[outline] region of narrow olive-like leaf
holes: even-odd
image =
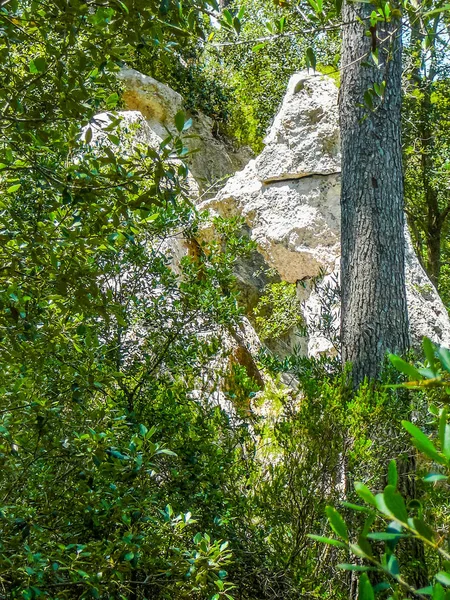
[[[327,517],[331,527],[336,534],[337,535],[346,541],[348,541],[348,533],[346,524],[344,520],[337,510],[330,506],[327,506],[325,510]]]
[[[368,538],[374,540],[380,541],[395,540],[399,540],[397,539],[408,537],[408,535],[406,534],[402,534],[390,532],[372,532],[367,535]]]
[[[371,545],[366,536],[366,534],[361,533],[358,537],[358,546],[367,556],[372,557],[373,555],[373,551]]]
[[[114,92],[106,99],[106,103],[108,107],[109,108],[113,108],[116,106],[119,99],[118,93]]]
[[[418,370],[413,366],[408,363],[396,355],[392,354],[389,354],[389,360],[397,370],[407,375],[409,379],[414,381],[422,379],[422,377]]]
[[[447,480],[448,478],[449,477],[439,473],[430,473],[423,477],[423,481],[427,482],[428,483],[434,482]]]
[[[434,345],[428,337],[423,337],[423,349],[427,360],[431,369],[436,372],[436,359],[435,354],[436,350]]]
[[[443,368],[448,372],[450,372],[450,350],[446,348],[442,347],[438,348],[437,353],[438,357]]]
[[[316,68],[316,56],[312,48],[308,47],[306,51],[306,58],[308,68],[310,66],[314,71]]]
[[[370,554],[367,554],[363,548],[361,548],[361,546],[357,544],[349,544],[349,547],[351,551],[354,555],[359,557],[362,558],[366,558],[370,557]]]
[[[391,485],[396,488],[397,487],[398,477],[396,461],[395,460],[391,460],[388,467],[388,481],[389,485]]]
[[[419,535],[429,541],[434,541],[435,533],[432,528],[421,519],[417,518],[413,518],[412,521],[413,526]]]
[[[366,573],[363,573],[360,578],[359,583],[358,600],[375,600],[375,595],[372,586],[368,577]]]
[[[402,425],[408,432],[412,436],[412,440],[415,446],[427,456],[432,459],[439,463],[443,464],[447,463],[446,462],[445,458],[440,455],[435,447],[431,441],[418,427],[411,423],[407,421],[402,421]]]
[[[370,490],[366,485],[360,482],[355,482],[354,487],[357,494],[361,499],[375,507],[377,506],[375,497]]]
[[[444,572],[446,571],[442,571],[438,573],[437,573],[435,577],[437,581],[438,581],[443,585],[449,588],[450,584],[450,573]]]
[[[370,89],[369,89],[364,92],[364,101],[367,107],[371,110],[374,108],[372,94]]]
[[[164,449],[157,450],[155,454],[159,455],[160,454],[177,457],[178,455],[174,452],[168,449],[162,448]]]
[[[416,593],[419,594],[426,595],[430,595],[430,597],[433,593],[433,588],[432,586],[428,586],[423,588],[418,589]]]
[[[420,368],[418,370],[421,375],[428,380],[433,381],[437,380],[438,381],[442,380],[441,379],[435,370],[431,368]]]
[[[315,535],[311,534],[309,534],[306,536],[315,541],[342,548],[347,548],[347,544],[339,540],[322,536]]]
[[[181,110],[176,113],[174,120],[175,120],[175,125],[179,133],[180,131],[180,134],[183,130],[186,119],[186,115],[185,115],[184,111]]]
[[[361,565],[358,565],[346,563],[339,563],[341,564],[337,564],[337,567],[344,570],[349,571],[355,571],[364,572],[377,570],[375,568]]]
[[[439,421],[439,438],[441,446],[442,452],[447,459],[450,459],[450,425],[447,421],[448,414],[448,410],[446,407],[442,412]]]
[[[383,496],[385,505],[395,519],[401,522],[406,522],[408,517],[407,518],[407,514],[405,502],[401,494],[397,492],[393,486],[387,485],[383,493]]]
[[[388,559],[387,562],[386,567],[389,573],[392,575],[396,576],[400,574],[400,570],[398,561],[395,555],[391,554]]]
[[[362,506],[344,501],[339,504],[344,507],[349,508],[349,509],[361,512],[367,512],[371,509],[369,509],[365,506]]]
[[[384,581],[379,583],[374,586],[374,592],[376,593],[386,590],[391,589],[391,585],[388,582]]]

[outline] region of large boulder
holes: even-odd
[[[192,117],[192,125],[185,140],[186,145],[193,154],[186,159],[203,195],[208,196],[211,189],[216,192],[225,179],[244,167],[253,155],[248,148],[235,149],[230,142],[223,137],[219,137],[213,133],[215,128],[212,119],[200,112],[196,112]],[[117,74],[124,87],[123,100],[128,111],[139,111],[143,116],[151,130],[162,138],[167,137],[167,132],[176,133],[175,122],[175,115],[184,108],[184,102],[182,96],[171,88],[151,77],[143,74],[133,69],[123,69]]]
[[[332,78],[300,72],[291,78],[286,96],[269,132],[263,152],[243,170],[230,179],[214,198],[206,200],[200,207],[209,209],[213,214],[244,217],[251,238],[256,242],[258,250],[270,268],[276,270],[282,280],[298,284],[299,295],[303,301],[305,322],[309,331],[308,353],[315,355],[335,351],[330,330],[330,321],[336,330],[339,326],[339,302],[332,298],[332,289],[338,294],[340,242],[340,149],[337,104],[338,91]],[[413,344],[418,345],[424,335],[445,346],[450,346],[450,322],[448,313],[437,292],[418,261],[406,231],[405,237],[406,253],[405,267],[408,307]],[[324,331],[320,324],[324,322],[324,313],[331,310],[332,318],[328,320],[328,331]],[[317,283],[317,277],[326,275],[322,283]]]

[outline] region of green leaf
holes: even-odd
[[[90,128],[89,126],[86,130],[84,138],[85,143],[88,144],[92,141],[93,134],[91,126]]]
[[[233,22],[233,17],[231,13],[228,9],[224,9],[223,13],[222,13],[225,18],[225,19],[228,24],[228,25],[232,26]]]
[[[355,504],[344,501],[339,504],[342,506],[356,511],[363,512],[367,512],[371,509],[369,509],[365,506]]]
[[[432,482],[443,481],[449,479],[447,478],[449,477],[439,473],[430,473],[423,477],[423,481],[430,483]]]
[[[398,476],[396,462],[395,460],[391,460],[388,467],[388,483],[395,488],[397,487],[398,480]]]
[[[369,89],[364,92],[364,101],[367,107],[371,110],[375,109],[374,108],[373,100],[372,95],[372,91]]]
[[[359,497],[369,504],[375,507],[377,506],[375,496],[366,485],[360,482],[355,482],[354,487],[356,492]]]
[[[188,118],[190,119],[186,120],[183,126],[183,132],[187,130],[192,127],[193,122],[192,118]]]
[[[450,424],[447,423],[448,411],[446,407],[442,412],[439,421],[439,438],[441,446],[442,452],[447,459],[450,459]]]
[[[313,49],[309,46],[306,51],[306,63],[308,68],[311,67],[315,72],[316,68],[316,62],[317,64],[316,56]]]
[[[406,534],[402,534],[389,532],[374,532],[367,534],[367,536],[370,540],[371,539],[379,541],[398,540],[398,539],[408,537]]]
[[[450,11],[450,4],[447,4],[440,8],[435,9],[427,12],[423,14],[423,17],[427,17],[435,15],[439,13],[444,12]]]
[[[389,354],[389,360],[397,370],[403,373],[408,376],[409,380],[412,381],[422,380],[423,378],[417,369],[396,355],[392,354]]]
[[[341,541],[331,538],[311,534],[307,534],[307,537],[315,541],[342,548],[347,548],[347,545]]]
[[[434,345],[428,337],[423,337],[423,349],[427,360],[431,369],[436,373],[436,361],[435,354],[436,350]]]
[[[176,128],[180,133],[183,131],[186,119],[186,116],[184,111],[180,110],[176,114],[174,119]]]
[[[106,100],[106,104],[110,109],[115,107],[117,105],[119,98],[118,94],[115,92],[114,91]]]
[[[346,524],[344,520],[337,510],[330,506],[327,506],[325,510],[327,517],[331,527],[336,534],[340,537],[346,541],[348,541],[348,533]]]
[[[391,585],[387,582],[384,581],[379,583],[374,586],[374,591],[376,595],[378,592],[386,590],[391,589]]]
[[[390,511],[394,518],[402,522],[406,522],[408,517],[407,516],[406,506],[403,498],[401,494],[397,492],[395,488],[391,485],[387,485],[383,493],[384,501],[387,508]]]
[[[17,191],[21,186],[20,182],[19,184],[15,184],[11,186],[7,189],[7,193],[10,194],[11,194]]]
[[[377,570],[373,567],[371,567],[360,565],[351,564],[345,563],[341,563],[337,564],[338,569],[339,568],[348,571],[355,571],[364,572]]]
[[[440,455],[435,447],[428,437],[415,425],[407,421],[402,421],[402,425],[408,432],[412,437],[412,441],[416,448],[422,452],[427,456],[433,460],[441,464],[446,464],[446,460]]]
[[[76,571],[81,577],[85,579],[88,578],[89,578],[89,574],[82,570],[77,569]]]
[[[113,134],[108,134],[108,140],[112,143],[117,146],[120,144],[120,138],[117,136]]]
[[[366,573],[363,573],[360,578],[359,585],[358,600],[375,600],[375,597],[373,589],[369,579]]]
[[[388,559],[386,566],[386,567],[388,571],[391,575],[396,576],[400,574],[400,570],[398,561],[395,555],[391,554]]]
[[[47,62],[45,58],[46,57],[41,56],[37,57],[31,61],[29,65],[29,69],[32,74],[43,73],[47,68]]]
[[[433,597],[432,595],[433,600],[444,600],[445,596],[445,592],[443,587],[442,587],[440,583],[436,583],[433,587]]]
[[[439,347],[437,351],[438,357],[444,370],[445,370],[450,373],[450,350],[446,348],[442,347]]]
[[[432,528],[421,519],[417,518],[413,518],[412,521],[413,528],[416,530],[419,535],[429,541],[434,541],[435,533]]]
[[[164,449],[157,450],[155,454],[159,455],[162,454],[166,455],[171,456],[177,457],[178,455],[174,452],[168,449],[162,448]]]
[[[433,587],[431,586],[426,586],[428,587],[418,589],[416,594],[429,595],[431,596],[433,593]]]
[[[361,558],[366,558],[371,556],[373,552],[367,553],[364,548],[357,544],[350,544],[349,547],[352,553]]]
[[[450,584],[450,573],[449,573],[442,571],[438,573],[437,573],[435,577],[437,581],[438,581],[443,585],[449,588]]]

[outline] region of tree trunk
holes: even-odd
[[[342,80],[340,92],[340,116],[342,143],[341,244],[342,257],[341,272],[342,307],[342,360],[353,364],[353,382],[356,386],[367,377],[378,377],[386,350],[401,352],[407,349],[409,341],[404,262],[405,253],[401,137],[401,75],[402,57],[401,24],[399,20],[381,23],[366,36],[370,24],[369,17],[374,8],[371,4],[353,2],[344,4],[342,52]],[[373,109],[366,106],[368,90],[376,84],[381,85],[384,80],[385,88],[382,99],[372,93]],[[375,65],[370,53],[375,50],[378,54],[379,67]]]

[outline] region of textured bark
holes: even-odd
[[[378,377],[386,350],[402,352],[409,346],[409,339],[404,267],[405,255],[400,111],[401,107],[401,23],[395,20],[378,26],[371,36],[365,35],[370,25],[368,18],[374,7],[369,4],[353,2],[344,4],[342,55],[343,72],[340,94],[340,117],[342,141],[342,190],[341,197],[342,253],[341,276],[342,304],[342,360],[353,362],[353,381],[356,386],[366,377]],[[375,109],[371,110],[364,105],[364,93],[376,83],[380,84],[384,80],[386,84],[383,100],[374,100]],[[376,44],[379,55],[379,69],[375,66],[370,55]]]

